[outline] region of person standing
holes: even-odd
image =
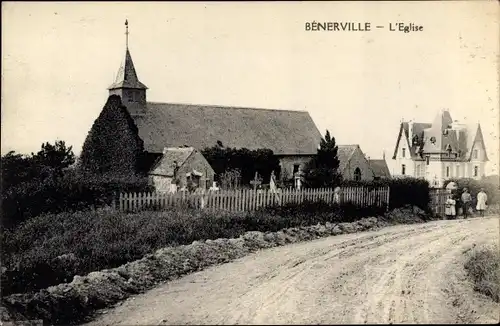
[[[452,195],[449,195],[447,200],[445,203],[445,213],[448,219],[454,219],[456,214],[456,211],[455,206],[456,202],[453,198]]]
[[[477,209],[480,213],[480,216],[483,217],[484,215],[484,211],[486,210],[487,196],[482,187],[477,195],[477,200],[476,211]]]
[[[462,206],[463,210],[463,214],[464,218],[468,218],[467,217],[470,203],[472,199],[472,198],[466,187],[463,191],[461,198]]]

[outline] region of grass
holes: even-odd
[[[496,302],[500,302],[500,253],[497,246],[493,246],[489,247],[482,247],[478,249],[472,249],[464,266],[468,275],[474,283],[474,290],[475,290],[491,298]]]
[[[2,246],[2,262],[7,271],[2,274],[2,294],[23,293],[35,291],[49,286],[72,281],[74,275],[85,275],[93,271],[116,267],[128,262],[139,259],[159,248],[192,243],[196,240],[224,238],[236,238],[248,231],[277,231],[285,228],[311,225],[328,222],[350,222],[368,216],[374,216],[382,213],[381,209],[350,206],[336,207],[322,203],[307,203],[270,208],[263,211],[244,213],[203,212],[185,209],[159,212],[143,212],[132,214],[110,211],[50,214],[32,218],[13,230],[4,230],[1,240]]]

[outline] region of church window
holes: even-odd
[[[361,169],[360,171],[359,167],[357,167],[354,172],[354,180],[356,181],[360,181],[361,179]]]
[[[402,148],[402,157],[404,158],[405,157],[405,153],[406,149],[404,148]]]
[[[450,168],[448,165],[446,168],[446,177],[450,177]]]
[[[475,149],[473,154],[473,158],[475,159],[479,159],[478,158],[479,154],[478,156],[478,151],[479,150]]]
[[[404,164],[402,164],[402,175],[405,175],[406,173],[406,165]]]
[[[460,177],[460,167],[458,164],[456,167],[456,175],[454,176],[459,177]]]
[[[478,166],[474,166],[474,177],[477,177],[478,175]]]
[[[127,93],[127,101],[129,102],[133,102],[134,100],[134,92],[131,91]]]
[[[428,156],[426,156],[426,165],[429,165],[430,157]]]

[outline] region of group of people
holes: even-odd
[[[467,218],[472,201],[472,197],[467,188],[466,187],[460,197],[454,197],[450,194],[447,199],[445,203],[445,213],[449,218],[453,218],[457,215],[457,211],[456,207],[460,202],[464,218]],[[477,195],[476,209],[480,214],[480,216],[484,216],[484,212],[487,206],[487,196],[482,187]]]

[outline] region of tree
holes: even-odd
[[[316,156],[311,159],[307,164],[304,170],[304,176],[306,185],[313,188],[326,187],[333,187],[339,184],[342,178],[338,170],[340,162],[338,158],[338,147],[336,144],[335,138],[331,136],[328,130],[327,130],[324,138],[321,139],[319,148]]]
[[[47,142],[42,144],[41,149],[34,157],[38,162],[40,164],[62,170],[72,165],[75,161],[75,156],[72,150],[72,146],[66,147],[65,141],[56,141],[54,145]]]
[[[254,177],[256,172],[263,177],[263,182],[268,182],[271,172],[275,170],[275,174],[279,175],[279,160],[274,154],[272,150],[264,149],[251,150],[244,148],[239,149],[226,147],[224,148],[219,140],[215,146],[202,150],[203,155],[215,171],[217,181],[222,182],[222,180],[231,180],[240,179],[242,184],[248,185]]]
[[[80,157],[79,170],[85,173],[90,173],[95,175],[122,176],[136,175],[140,172],[144,151],[144,144],[138,134],[138,129],[129,113],[118,95],[111,95],[108,99],[104,107],[99,116],[95,121],[84,143]]]

